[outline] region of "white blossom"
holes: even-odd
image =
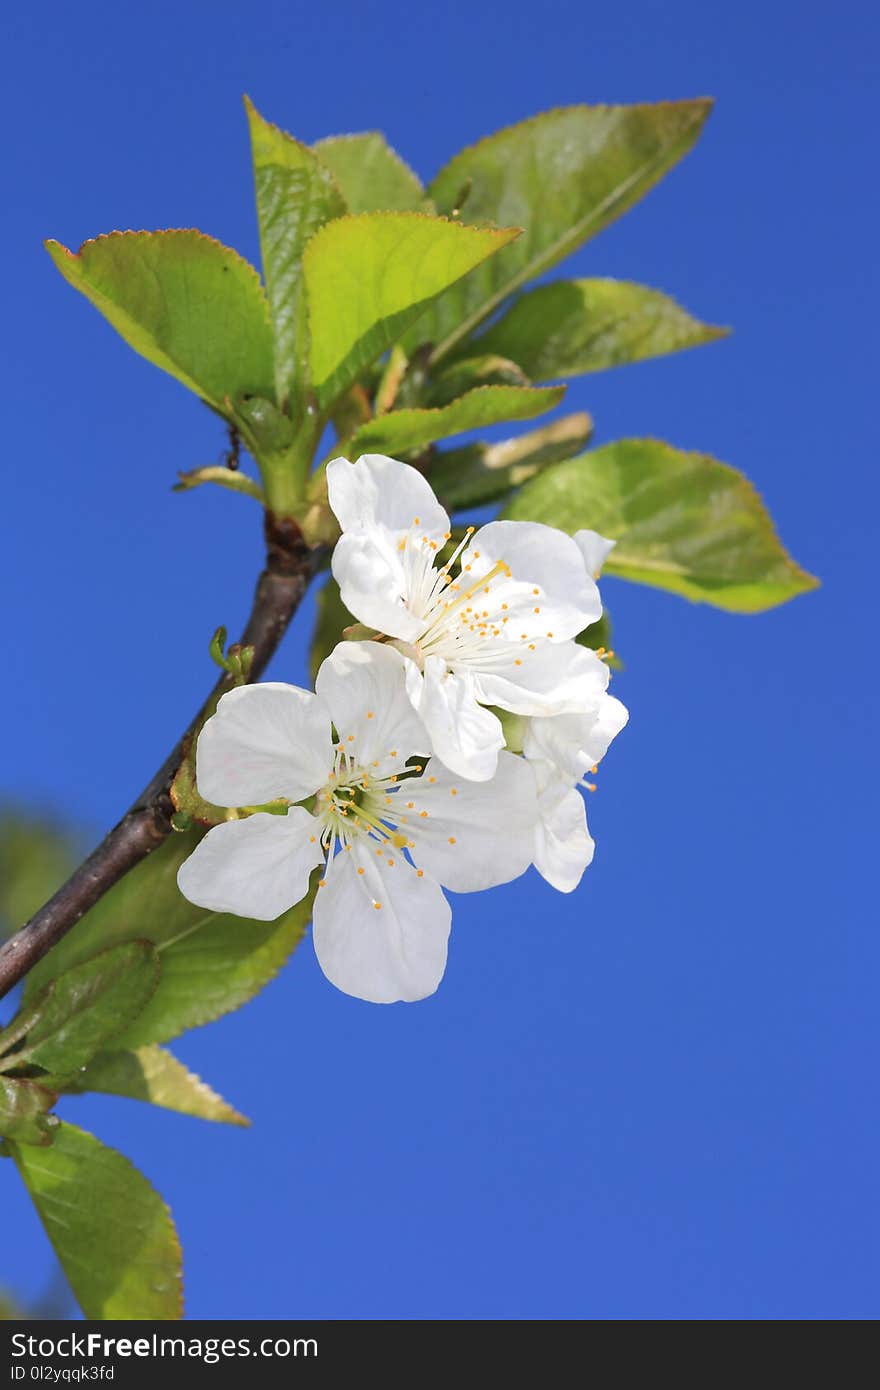
[[[593,857],[595,846],[588,830],[584,800],[577,788],[593,786],[585,780],[587,772],[594,772],[612,741],[628,721],[628,712],[620,701],[606,692],[610,673],[605,663],[592,652],[590,679],[584,682],[582,712],[527,720],[523,740],[523,754],[534,770],[538,795],[538,823],[536,829],[534,863],[541,875],[562,893],[575,889]]]
[[[211,910],[271,921],[306,896],[312,871],[325,865],[313,908],[314,945],[323,972],[342,991],[375,1002],[419,999],[434,992],[445,971],[451,912],[440,885],[457,892],[472,892],[506,882],[523,873],[533,858],[537,810],[534,773],[523,759],[501,752],[494,778],[481,783],[462,781],[431,757],[425,730],[406,695],[406,660],[392,647],[369,641],[342,643],[318,670],[315,694],[290,685],[270,683],[238,688],[224,695],[198,738],[196,774],[200,794],[214,804],[231,807],[262,805],[280,798],[295,802],[314,797],[310,808],[294,804],[282,815],[260,811],[213,827],[180,869],[177,882],[186,898]]]
[[[448,561],[436,563],[450,536],[450,521],[424,477],[413,467],[381,455],[366,455],[353,464],[340,457],[327,465],[329,501],[343,531],[331,563],[345,605],[358,620],[394,640],[407,659],[407,691],[428,732],[433,752],[452,771],[471,780],[492,778],[504,741],[500,723],[486,705],[533,717],[571,712],[582,708],[582,682],[589,672],[589,653],[571,639],[601,616],[600,596],[577,541],[562,532],[535,522],[494,521],[474,533],[473,527]]]

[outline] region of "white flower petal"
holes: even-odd
[[[314,694],[291,685],[269,682],[230,690],[220,700],[215,713],[207,721],[198,739],[196,767],[197,786],[202,798],[217,805],[233,807],[259,805],[281,796],[295,802],[315,792],[325,782],[333,761],[329,714]]]
[[[311,871],[322,862],[323,855],[317,839],[318,823],[303,807],[292,807],[285,816],[257,813],[243,820],[226,822],[211,829],[178,871],[177,880],[181,893],[190,901],[207,909],[259,920],[273,920],[306,896]]]
[[[539,795],[539,821],[536,829],[534,863],[539,873],[557,890],[566,893],[573,891],[578,885],[585,870],[592,861],[595,845],[588,831],[583,797],[578,792],[553,777],[542,779],[539,772],[539,786],[542,780],[547,781]]]
[[[573,538],[581,553],[588,575],[597,580],[607,559],[617,542],[613,540],[608,540],[595,531],[584,529],[574,533]]]
[[[527,758],[551,765],[570,786],[581,780],[587,770],[601,761],[613,739],[628,722],[628,710],[614,697],[602,692],[597,698],[593,708],[585,713],[566,714],[529,721],[522,748]]]
[[[400,801],[413,804],[405,827],[415,845],[409,850],[414,861],[447,888],[457,892],[479,891],[513,880],[525,871],[533,859],[535,829],[538,815],[534,772],[524,759],[501,751],[493,780],[478,783],[458,779],[434,759],[420,778],[403,784]]]
[[[350,852],[340,852],[328,867],[325,886],[318,890],[313,911],[313,937],[317,958],[326,977],[344,993],[376,1003],[419,1000],[435,992],[445,970],[452,912],[438,884],[424,872],[421,876],[400,856],[395,854],[393,869],[370,854],[367,844],[356,844]]]
[[[593,707],[599,692],[604,690],[609,678],[608,669],[592,650],[574,642],[556,643],[538,641],[532,644],[493,643],[491,660],[473,675],[476,695],[482,703],[499,706],[514,713],[530,715],[551,715]]]
[[[423,621],[407,608],[408,577],[396,548],[387,544],[379,531],[344,533],[334,549],[331,563],[332,573],[338,584],[343,603],[357,620],[381,633],[409,641],[415,640],[423,629]]]
[[[340,739],[359,764],[369,767],[378,762],[377,776],[392,772],[414,754],[430,753],[430,740],[408,697],[406,685],[407,661],[394,647],[371,641],[340,643],[320,667],[316,679],[316,690],[329,711]]]
[[[499,561],[504,561],[511,571],[511,579],[494,578],[490,589],[496,604],[506,603],[506,634],[518,639],[522,631],[530,638],[551,633],[553,642],[572,638],[601,617],[602,605],[593,577],[587,574],[580,549],[572,538],[556,528],[533,522],[497,521],[488,524],[475,533],[461,557],[464,573],[475,579],[485,574]]]
[[[425,663],[424,675],[420,674],[413,663],[408,663],[407,686],[412,702],[428,733],[433,752],[451,771],[464,778],[483,781],[494,776],[499,751],[504,747],[504,735],[499,719],[477,702],[476,681],[470,672],[454,673],[447,670],[445,660],[432,655]]]
[[[344,532],[381,528],[390,533],[408,532],[415,525],[432,540],[440,542],[449,530],[449,519],[424,476],[410,465],[379,454],[361,456],[353,465],[341,457],[328,463],[326,472],[330,505]]]

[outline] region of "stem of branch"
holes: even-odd
[[[124,816],[66,882],[21,930],[0,947],[0,999],[59,941],[112,886],[163,842],[170,832],[174,808],[170,796],[170,787],[204,714],[234,684],[231,675],[223,676],[155,775]],[[250,615],[240,642],[255,649],[248,679],[257,680],[272,657],[316,570],[319,553],[308,549],[295,522],[266,515],[267,563],[259,578]]]

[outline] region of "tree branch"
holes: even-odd
[[[124,816],[66,882],[20,931],[0,947],[0,999],[53,947],[113,885],[164,841],[170,831],[174,808],[170,795],[171,784],[205,713],[234,684],[231,676],[224,674],[158,771]],[[240,643],[254,648],[248,680],[257,680],[273,655],[314,574],[320,554],[308,549],[295,522],[279,521],[266,514],[267,563],[258,580],[251,612]]]

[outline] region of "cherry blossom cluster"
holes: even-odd
[[[574,639],[602,616],[596,578],[613,543],[587,530],[571,536],[538,522],[493,521],[454,544],[449,518],[418,469],[381,455],[366,455],[353,464],[338,458],[327,466],[328,494],[342,531],[331,564],[345,606],[374,636],[340,643],[319,668],[313,692],[279,682],[240,687],[224,695],[198,738],[197,787],[206,801],[229,808],[233,817],[210,830],[178,872],[179,887],[188,899],[211,910],[271,921],[307,896],[314,871],[320,874],[313,906],[313,944],[325,975],[343,992],[375,1002],[422,999],[436,990],[445,970],[452,911],[442,890],[474,892],[512,881],[532,866],[559,891],[573,891],[594,854],[580,790],[628,718],[624,706],[607,692],[609,669],[598,654]],[[500,712],[518,717],[517,753],[508,750]]]

